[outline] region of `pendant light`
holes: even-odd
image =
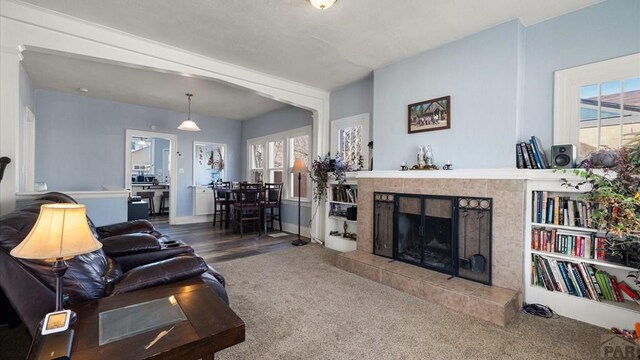
[[[337,0],[309,0],[312,5],[318,9],[323,10],[327,9],[333,5]]]
[[[179,130],[190,131],[200,131],[200,129],[195,122],[190,119],[190,114],[191,98],[194,94],[186,93],[188,94],[184,94],[188,97],[188,116],[187,120],[184,120],[178,127]]]

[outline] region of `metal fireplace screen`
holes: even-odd
[[[491,284],[491,236],[492,202],[490,198],[436,196],[384,193],[374,193],[374,242],[373,250],[374,254],[397,260],[486,284]]]

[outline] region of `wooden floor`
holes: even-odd
[[[290,234],[280,237],[272,237],[268,235],[280,232],[276,230],[270,230],[268,234],[258,237],[257,231],[247,231],[241,239],[239,233],[231,229],[221,229],[217,223],[214,229],[211,223],[203,223],[180,225],[169,225],[167,216],[162,217],[155,217],[149,218],[158,231],[169,236],[173,239],[183,241],[195,249],[197,254],[214,267],[216,263],[287,249],[292,248],[291,242],[296,239],[298,235]]]

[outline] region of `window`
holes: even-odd
[[[336,153],[340,153],[342,159],[350,164],[352,168],[358,168],[361,163],[363,169],[369,169],[369,150],[368,146],[369,138],[369,113],[366,113],[350,117],[331,121],[331,147],[332,151],[331,156],[335,156]]]
[[[226,145],[222,144],[203,142],[194,142],[193,179],[194,185],[198,186],[211,184],[218,181],[222,181],[226,180],[225,172],[226,164]]]
[[[264,153],[264,144],[259,143],[250,145],[250,181],[255,182],[263,182],[264,162],[263,163]]]
[[[310,181],[306,173],[302,173],[300,189],[298,186],[297,174],[292,174],[291,170],[296,159],[301,158],[306,165],[310,168],[311,134],[311,126],[301,128],[254,139],[247,140],[248,157],[248,168],[249,180],[253,182],[271,182],[284,184],[284,191],[283,198],[297,199],[299,193],[302,199],[310,200]]]
[[[616,149],[631,140],[633,134],[640,132],[640,54],[627,56],[556,72],[555,77],[554,121],[554,144],[571,144],[577,145],[579,160],[587,157],[591,152],[605,147]]]

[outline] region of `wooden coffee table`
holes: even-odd
[[[71,307],[78,315],[78,322],[72,327],[75,333],[71,356],[73,360],[92,359],[182,359],[214,359],[214,353],[244,341],[245,337],[245,324],[202,280],[198,279],[181,286],[169,285],[103,298],[87,304]],[[170,296],[174,296],[188,320],[165,326],[127,338],[99,346],[99,313]],[[161,331],[170,329],[169,333],[148,349],[144,347],[152,342]]]

